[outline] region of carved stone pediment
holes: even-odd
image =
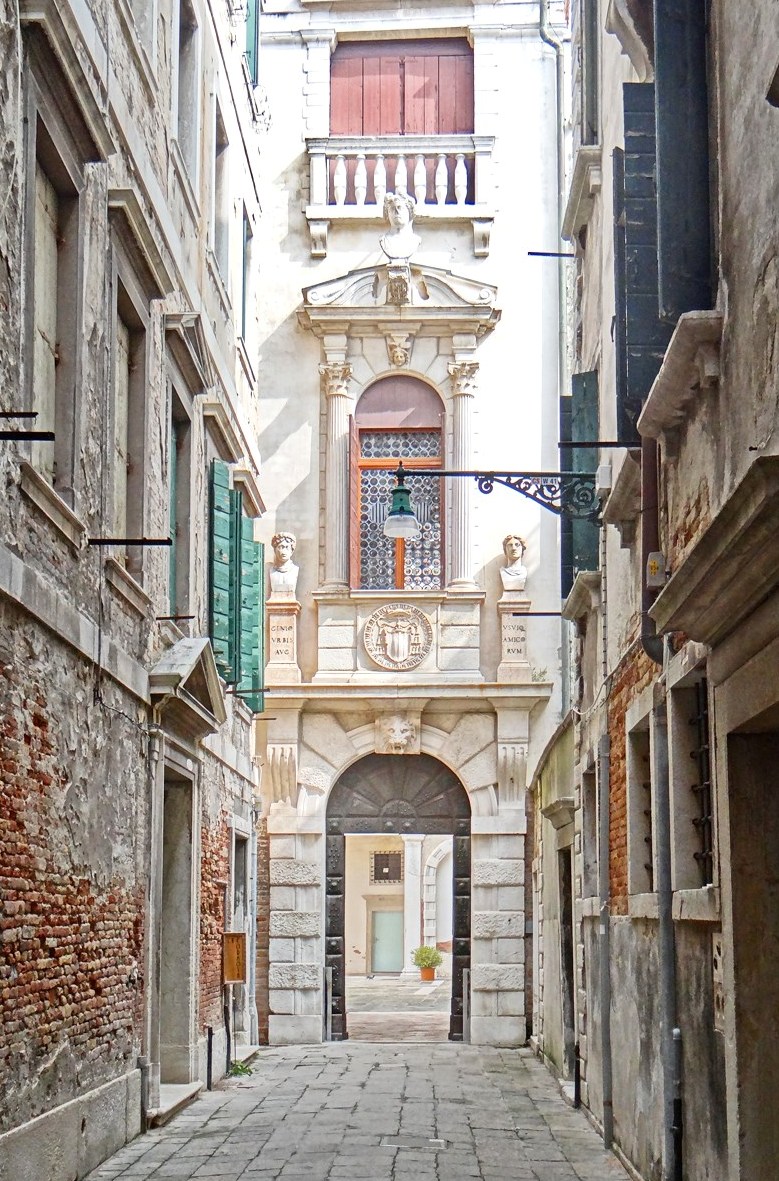
[[[492,329],[501,316],[495,306],[497,288],[441,269],[415,264],[404,264],[405,279],[401,285],[397,281],[397,265],[387,264],[354,270],[348,274],[304,289],[300,318],[302,325],[320,336],[347,322],[353,334],[374,335],[382,333],[387,321],[397,321],[399,311],[412,322],[409,327],[431,321],[444,331],[469,332],[481,336]]]

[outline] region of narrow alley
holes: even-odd
[[[223,1083],[218,1090],[204,1093],[167,1126],[137,1138],[88,1176],[87,1181],[156,1181],[175,1178],[232,1181],[247,1178],[307,1177],[311,1181],[387,1181],[404,1178],[422,1181],[607,1181],[628,1176],[583,1115],[564,1102],[553,1079],[530,1052],[447,1043],[381,1045],[347,1042],[263,1050],[253,1061],[251,1075]]]

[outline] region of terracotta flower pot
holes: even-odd
[[[422,981],[433,981],[435,978],[435,967],[420,967],[420,976]]]

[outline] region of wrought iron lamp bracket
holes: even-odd
[[[588,521],[596,525],[601,525],[601,503],[596,491],[596,478],[594,473],[557,472],[509,472],[457,471],[438,469],[405,468],[401,463],[395,477],[401,479],[418,476],[463,477],[474,479],[480,492],[484,494],[491,494],[495,485],[499,484],[517,492],[557,515],[571,519]]]

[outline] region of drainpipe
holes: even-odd
[[[681,1033],[676,1027],[676,979],[675,938],[672,907],[671,833],[667,713],[665,691],[662,681],[656,685],[653,709],[653,763],[652,774],[655,810],[655,826],[656,886],[658,902],[658,941],[660,978],[661,1048],[663,1067],[663,1181],[673,1181],[681,1175],[681,1117],[679,1097],[677,1093],[678,1061],[681,1044]]]
[[[144,1039],[144,1050],[146,1078],[144,1120],[149,1111],[158,1110],[160,1101],[160,969],[162,920],[162,885],[164,790],[164,733],[160,724],[161,711],[171,697],[167,696],[153,711],[153,719],[148,729],[148,771],[150,812],[148,902],[146,930],[145,989],[146,1005]]]
[[[565,141],[563,125],[564,99],[564,74],[562,50],[562,44],[553,31],[549,21],[548,0],[539,0],[539,38],[552,49],[555,55],[557,167],[557,238],[559,244],[563,218],[565,199]],[[566,292],[565,259],[557,258],[558,293],[558,392],[562,390],[563,382],[566,366],[566,335],[564,329],[566,322]]]
[[[649,554],[659,550],[658,485],[657,463],[658,459],[657,443],[655,439],[643,438],[641,445],[641,639],[643,650],[657,664],[663,665],[664,650],[662,637],[658,636],[655,624],[648,614],[656,593],[647,586],[647,562]]]
[[[598,812],[599,832],[598,867],[600,910],[599,941],[599,968],[601,987],[601,1045],[603,1121],[603,1140],[606,1148],[611,1148],[613,1140],[613,1105],[612,1082],[610,947],[610,922],[609,841],[610,835],[609,812],[610,742],[608,734],[602,734],[599,740],[598,753]]]
[[[256,960],[257,938],[257,858],[258,854],[256,825],[258,814],[257,810],[252,806],[251,814],[252,820],[249,847],[250,872],[249,883],[249,906],[248,957],[248,1003],[250,1028],[249,1033],[251,1045],[256,1046],[259,1042],[257,1005],[256,1000]]]

